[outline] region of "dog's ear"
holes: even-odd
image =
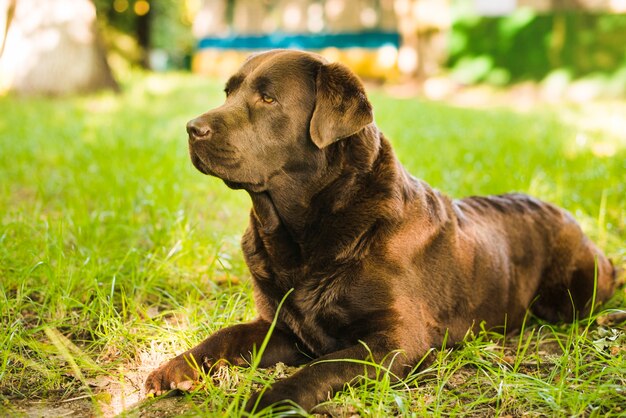
[[[310,124],[310,135],[314,143],[321,149],[342,138],[347,137],[359,131],[373,121],[373,114],[372,107],[367,98],[363,85],[355,75],[344,65],[336,63],[322,65],[318,72],[316,82],[316,102]]]

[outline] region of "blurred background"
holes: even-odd
[[[406,91],[437,99],[444,99],[469,86],[515,87],[541,99],[583,101],[601,98],[621,98],[626,96],[626,0],[199,0],[0,0],[0,91],[24,94],[62,94],[118,87],[117,80],[138,67],[155,71],[184,70],[223,78],[233,72],[251,51],[275,48],[298,48],[318,51],[330,59],[345,62],[366,80],[413,86]]]

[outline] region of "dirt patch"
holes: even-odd
[[[7,400],[0,408],[0,415],[7,416],[24,418],[65,417],[84,417],[93,416],[95,411],[92,399],[80,399],[80,400],[60,402],[48,401],[12,400]]]
[[[10,400],[0,408],[0,415],[21,418],[75,417],[108,417],[116,415],[110,405],[101,400],[97,396],[77,400],[61,401],[48,401]],[[155,418],[184,416],[192,411],[194,405],[192,401],[185,397],[170,397],[162,399],[142,401],[123,411],[125,417]]]
[[[189,398],[180,396],[173,396],[155,400],[149,400],[143,401],[137,404],[125,411],[124,416],[129,418],[133,418],[137,417],[148,418],[175,417],[189,415],[196,415],[191,413],[194,409],[194,403]]]

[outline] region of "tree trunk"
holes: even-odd
[[[6,36],[3,40],[4,50],[0,58],[0,90],[7,90],[24,95],[60,95],[84,93],[107,88],[118,89],[107,62],[104,48],[97,32],[95,7],[91,0],[0,0],[0,13],[5,15]]]
[[[149,55],[151,46],[151,24],[152,10],[150,9],[147,13],[143,14],[137,16],[136,25],[136,34],[138,43],[142,50],[142,57],[141,64],[143,68],[150,69],[150,59]]]

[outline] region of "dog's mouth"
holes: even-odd
[[[260,182],[249,182],[232,179],[230,173],[227,172],[229,168],[234,168],[240,164],[236,163],[227,163],[212,170],[211,165],[206,158],[202,158],[194,148],[190,145],[189,150],[192,163],[197,170],[204,174],[219,178],[231,189],[242,189],[254,192],[263,192],[266,188],[265,184]]]
[[[211,147],[207,141],[200,141],[193,144],[190,140],[189,145],[189,150],[192,162],[197,169],[203,173],[221,178],[227,177],[233,171],[238,170],[241,165],[241,160],[236,150],[224,147]]]
[[[190,158],[191,158],[192,163],[197,170],[206,175],[210,175],[218,177],[220,177],[212,171],[210,169],[203,161],[195,152],[192,147],[189,147]]]

